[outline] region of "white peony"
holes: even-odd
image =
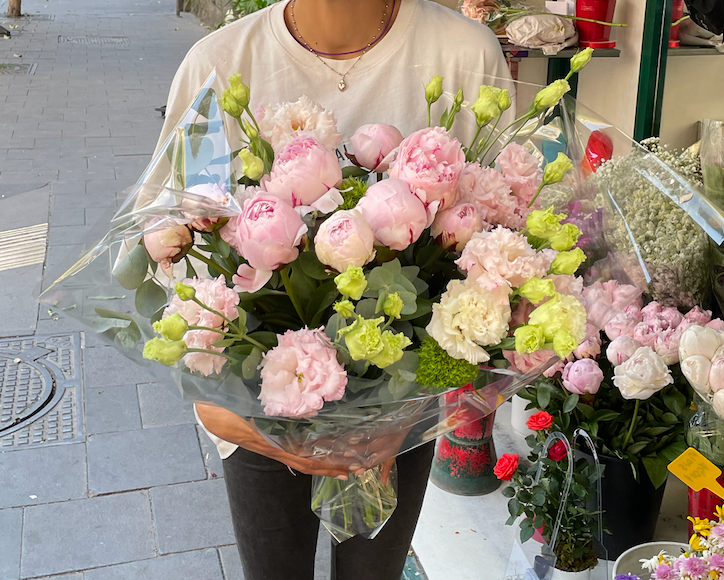
[[[477,280],[468,279],[464,281],[453,280],[448,284],[446,292],[442,295],[440,303],[433,305],[433,314],[426,330],[451,357],[458,359],[465,359],[473,365],[488,361],[490,356],[483,347],[496,345],[508,334],[511,311],[509,301],[510,288],[506,285],[482,284]]]
[[[270,142],[275,152],[292,141],[302,133],[310,133],[320,142],[331,150],[335,150],[343,138],[337,129],[336,118],[332,112],[326,110],[318,103],[303,95],[297,102],[287,102],[271,106],[263,106],[258,113],[258,120],[262,135]]]
[[[647,399],[668,385],[674,382],[668,367],[662,358],[651,347],[641,347],[624,363],[615,367],[613,381],[625,399]]]
[[[715,330],[698,325],[693,325],[685,330],[681,336],[679,347],[680,360],[684,360],[692,356],[699,355],[703,356],[710,360],[713,358],[716,352],[722,344],[719,334]]]
[[[709,377],[712,365],[711,361],[706,357],[702,355],[694,355],[683,360],[680,364],[681,371],[695,390],[703,395],[707,395],[710,389],[709,384]]]
[[[712,406],[714,410],[718,417],[724,419],[724,391],[719,391],[714,394],[712,401]]]

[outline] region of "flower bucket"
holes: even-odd
[[[589,568],[589,569],[581,571],[573,572],[565,571],[557,569],[554,569],[552,576],[552,580],[590,580],[593,569]]]
[[[613,569],[612,577],[623,574],[637,574],[641,576],[641,565],[640,560],[645,559],[651,559],[656,556],[662,551],[675,555],[689,548],[688,544],[674,542],[659,541],[661,542],[651,542],[637,545],[623,552],[616,560]]]
[[[685,4],[685,0],[673,0],[672,15],[671,20],[672,24],[670,29],[669,42],[669,48],[674,48],[679,46],[678,34],[679,34],[680,23],[673,25],[682,18],[684,14]]]
[[[576,20],[576,25],[579,35],[579,47],[604,48],[612,48],[616,45],[615,41],[610,41],[611,27],[606,25],[588,21]],[[605,22],[613,22],[616,0],[577,0],[576,5],[576,17]]]

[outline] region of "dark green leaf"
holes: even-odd
[[[669,461],[663,458],[654,456],[645,456],[642,460],[647,473],[655,488],[658,488],[665,483],[668,476],[668,470],[667,468]]]
[[[541,409],[546,409],[550,402],[552,392],[552,388],[550,384],[546,382],[541,382],[537,387],[537,397],[538,407]]]
[[[314,251],[304,251],[299,256],[297,260],[305,274],[309,277],[318,280],[326,280],[333,276],[332,274],[326,271],[326,267],[319,261]]]
[[[139,287],[145,279],[148,271],[148,255],[143,245],[137,244],[117,263],[113,269],[113,275],[125,289],[133,290]]]
[[[211,101],[214,97],[214,92],[209,90],[203,98],[196,110],[202,116],[208,119],[209,117],[209,113],[210,109]]]
[[[516,498],[511,498],[507,504],[508,510],[512,518],[517,518],[520,514],[522,510],[520,503]]]
[[[260,349],[254,346],[251,353],[242,363],[242,371],[244,379],[249,380],[253,379],[256,374],[258,367],[262,360],[262,353]]]
[[[563,405],[563,412],[568,413],[572,412],[578,404],[580,398],[578,394],[570,394],[565,401]]]
[[[503,496],[507,498],[511,498],[515,496],[515,491],[513,487],[509,486],[508,486],[504,488],[503,488],[502,492],[501,492]]]
[[[682,416],[686,405],[686,397],[674,388],[666,391],[663,396],[663,399],[666,406],[675,416]]]
[[[186,277],[189,278],[193,278],[197,277],[197,274],[192,264],[190,258],[189,260],[187,256],[186,261]]]
[[[644,450],[649,443],[649,439],[644,441],[638,441],[630,445],[625,451],[630,455],[634,456]]]
[[[136,292],[135,299],[136,308],[141,315],[147,318],[151,318],[167,301],[167,295],[165,290],[152,279],[149,279],[142,284]]]
[[[660,456],[662,457],[670,463],[679,457],[687,448],[686,443],[682,440],[677,440],[676,442],[671,444],[660,452]]]
[[[194,158],[198,157],[201,144],[208,131],[208,122],[199,122],[191,125],[188,130],[188,134],[192,155]]]
[[[128,327],[120,330],[115,336],[114,341],[123,348],[130,350],[135,349],[136,345],[141,338],[141,333],[136,323],[132,322]]]
[[[577,406],[577,409],[588,419],[592,416],[594,412],[595,412],[593,407],[584,403],[579,402]]]
[[[679,422],[679,420],[675,414],[668,412],[662,416],[662,420],[667,423],[671,424],[675,424]]]
[[[535,532],[535,530],[532,526],[530,527],[521,528],[520,535],[520,539],[521,543],[525,543],[526,542],[532,538]],[[528,520],[523,520],[526,521]]]
[[[227,339],[222,339],[213,344],[214,347],[220,348],[224,348],[228,347],[232,345],[236,342],[236,339],[232,338],[225,338]],[[220,333],[219,336],[223,336]]]
[[[595,423],[601,421],[609,421],[615,419],[619,417],[620,413],[611,409],[601,409],[592,414],[588,419],[590,423]]]
[[[269,348],[274,348],[277,344],[277,336],[274,332],[264,331],[259,331],[252,333],[248,334],[249,337],[259,342],[265,346]]]
[[[342,168],[342,172],[343,178],[354,177],[363,177],[369,175],[368,171],[356,166],[353,165]]]

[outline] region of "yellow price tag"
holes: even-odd
[[[700,491],[703,489],[707,489],[724,500],[724,487],[716,480],[722,475],[722,471],[715,465],[694,448],[689,448],[683,453],[668,465],[668,470],[680,479],[690,488],[695,491]]]

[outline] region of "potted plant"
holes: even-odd
[[[600,476],[599,469],[582,456],[574,461],[573,478],[567,500],[563,503],[563,493],[568,475],[568,455],[565,443],[560,440],[555,443],[545,453],[544,444],[548,436],[555,428],[554,416],[546,411],[540,411],[528,419],[528,427],[536,433],[525,438],[531,454],[523,460],[517,455],[505,454],[500,457],[494,469],[497,478],[511,483],[502,492],[507,499],[510,516],[505,524],[512,525],[519,520],[521,542],[525,542],[538,535],[550,545],[558,513],[563,510],[556,541],[552,547],[557,559],[553,579],[587,580],[597,561],[594,546],[598,512],[588,506],[594,498],[595,484]],[[541,477],[536,477],[541,468]]]

